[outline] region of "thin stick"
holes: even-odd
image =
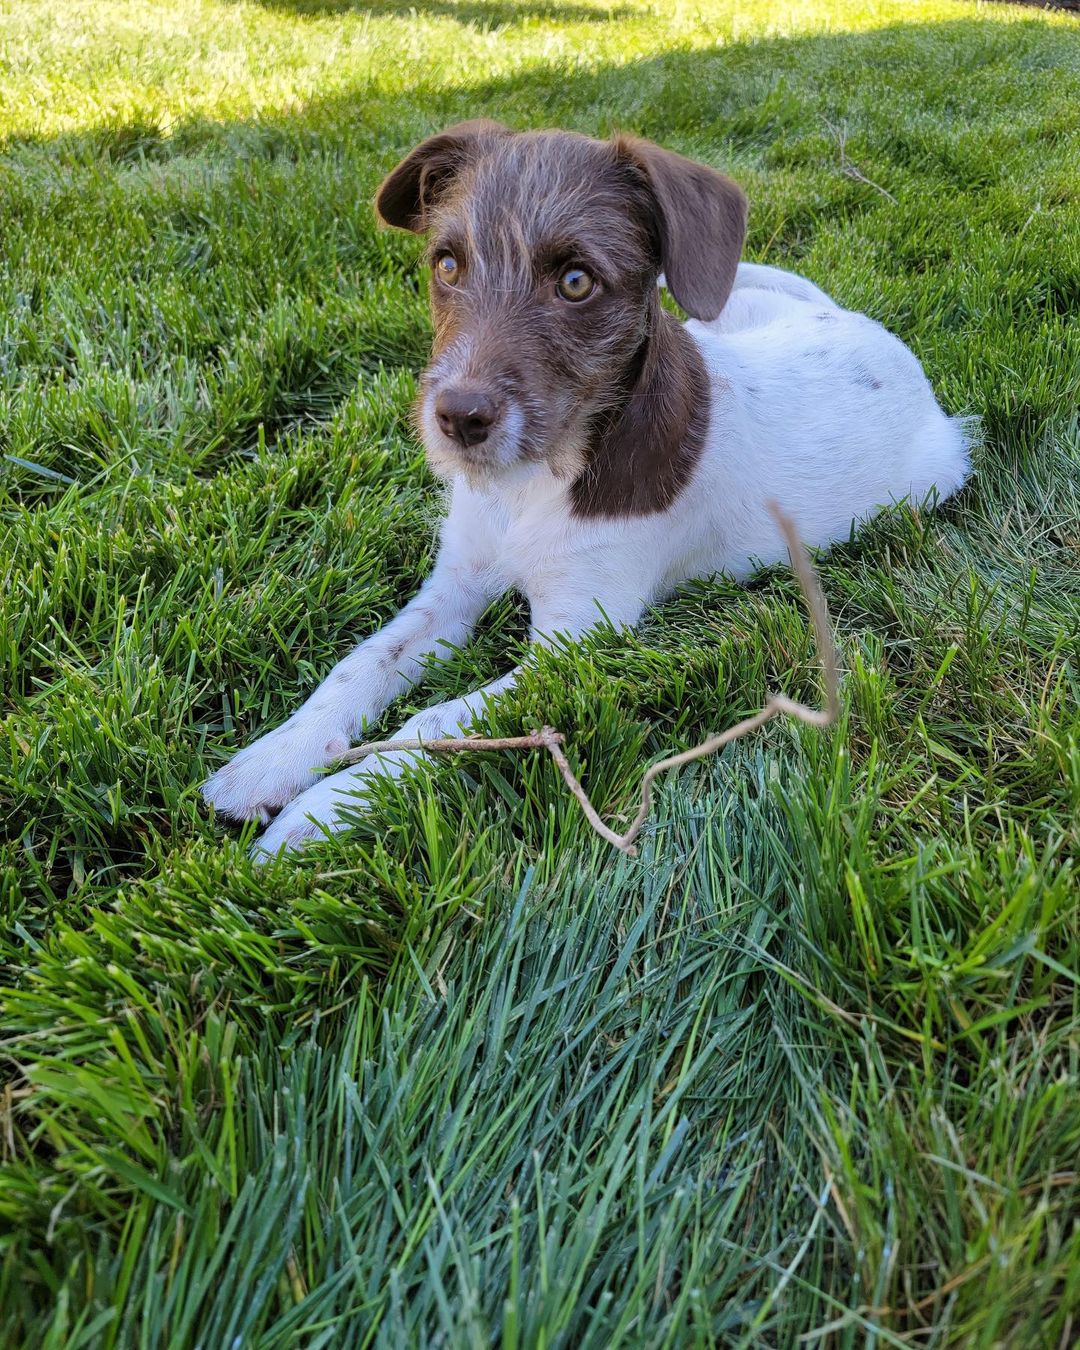
[[[654,763],[645,771],[641,784],[639,808],[628,829],[621,836],[603,822],[571,768],[562,747],[564,734],[548,726],[523,736],[495,738],[469,737],[371,742],[356,747],[340,758],[342,763],[351,764],[369,755],[402,750],[450,753],[474,751],[547,749],[593,830],[618,850],[635,857],[637,850],[634,843],[648,815],[651,804],[653,782],[661,774],[716,753],[732,742],[751,734],[781,714],[820,728],[832,724],[839,715],[839,683],[837,655],[831,633],[827,606],[816,575],[791,518],[772,500],[765,503],[783,534],[789,550],[791,562],[805,599],[823,667],[825,706],[817,710],[779,694],[771,695],[759,712],[694,747]]]
[[[561,735],[550,728],[544,728],[544,733],[550,733],[550,739],[546,742],[546,746],[571,792],[579,802],[586,817],[593,829],[603,838],[614,846],[632,854],[636,852],[633,848],[627,849],[624,839],[609,828],[602,820],[591,803],[579,781],[573,773],[559,743],[564,739]]]
[[[838,129],[826,120],[825,125],[837,140],[840,157],[840,171],[850,178],[869,186],[882,195],[896,206],[898,201],[892,194],[879,184],[875,182],[860,171],[857,166],[848,159],[846,149],[847,131],[843,123]]]
[[[612,842],[625,852],[632,852],[632,843],[641,830],[650,808],[653,782],[662,773],[716,753],[728,744],[753,733],[777,715],[784,714],[821,728],[836,720],[839,710],[837,657],[830,630],[826,603],[817,578],[791,518],[785,514],[775,501],[769,500],[767,506],[785,536],[793,567],[807,603],[818,647],[823,661],[826,704],[823,709],[813,709],[779,694],[772,695],[759,712],[690,749],[655,763],[646,770],[642,781],[640,807],[626,833]]]
[[[337,762],[344,765],[355,763],[370,755],[402,750],[416,750],[447,753],[459,753],[477,749],[482,750],[523,750],[548,748],[552,743],[560,743],[564,740],[563,734],[545,727],[542,731],[514,737],[488,738],[473,736],[425,740],[415,739],[367,742],[353,748],[339,757]]]

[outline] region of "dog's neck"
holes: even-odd
[[[682,324],[662,308],[657,297],[651,296],[646,335],[626,367],[615,406],[594,423],[585,451],[586,465],[570,487],[571,512],[579,518],[642,516],[665,510],[685,487],[703,449],[708,420],[708,383],[702,355]]]

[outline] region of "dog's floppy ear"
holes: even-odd
[[[502,124],[483,118],[460,123],[426,139],[414,148],[383,181],[376,196],[375,206],[380,218],[389,225],[421,234],[428,228],[431,210],[446,187],[485,141],[511,134]]]
[[[739,185],[718,172],[640,138],[620,136],[614,142],[617,154],[644,175],[655,204],[662,268],[669,291],[686,313],[697,319],[714,319],[720,314],[733,286],[746,231],[747,200]]]

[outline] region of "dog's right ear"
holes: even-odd
[[[375,204],[378,215],[388,225],[418,233],[424,233],[429,226],[431,210],[452,180],[486,142],[512,133],[500,123],[483,118],[460,123],[424,140],[411,151],[383,181],[376,196]]]

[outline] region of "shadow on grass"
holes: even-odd
[[[377,18],[452,18],[460,23],[481,27],[499,27],[534,19],[553,20],[568,23],[604,23],[616,18],[641,17],[641,12],[626,6],[595,7],[564,3],[560,0],[535,0],[531,3],[518,3],[514,0],[477,0],[473,3],[457,3],[453,0],[255,0],[264,8],[288,13],[300,18],[321,18],[334,15],[361,14]]]

